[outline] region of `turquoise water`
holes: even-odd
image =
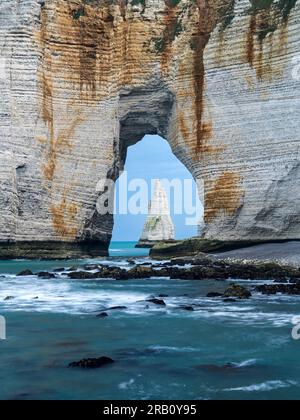
[[[52,280],[42,280],[35,277],[16,277],[15,274],[25,267],[35,271],[54,268],[63,265],[70,266],[71,262],[56,262],[2,261],[0,265],[0,272],[5,275],[0,280],[0,314],[5,316],[7,321],[7,341],[0,341],[0,399],[242,399],[298,399],[300,394],[300,371],[299,362],[300,342],[291,339],[292,317],[299,314],[299,298],[279,296],[267,297],[255,295],[251,300],[231,303],[206,298],[207,293],[212,291],[223,292],[228,282],[171,280],[167,279],[120,281],[70,281],[65,276]],[[99,357],[105,355],[113,358],[116,363],[103,369],[86,371],[68,368],[68,363],[87,357]],[[145,303],[145,299],[162,294],[169,296],[164,298],[167,307],[160,307]],[[101,319],[96,317],[100,310],[119,305],[128,307],[122,311],[109,311],[109,318]],[[114,256],[107,262],[127,267],[126,259]],[[195,305],[195,312],[183,311],[180,305]],[[6,296],[15,296],[12,300],[4,301]],[[231,368],[223,368],[228,362],[233,364]],[[129,249],[120,253],[131,255]]]
[[[145,249],[135,248],[136,242],[112,242],[110,249],[110,256],[113,257],[145,257],[149,256],[150,249]]]

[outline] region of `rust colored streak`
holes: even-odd
[[[53,218],[53,226],[57,234],[63,237],[68,237],[73,240],[76,237],[78,230],[74,225],[78,211],[78,206],[73,202],[68,202],[64,196],[60,204],[51,206],[51,211]]]
[[[263,49],[264,47],[263,40],[259,40],[259,51],[258,55],[256,68],[257,78],[260,80],[262,80],[264,75],[264,54]]]
[[[194,79],[195,101],[196,125],[196,153],[198,157],[204,150],[203,141],[206,141],[211,133],[211,128],[203,122],[204,102],[205,69],[204,60],[204,50],[209,41],[211,34],[217,23],[217,17],[215,16],[214,9],[207,4],[206,0],[197,0],[197,4],[199,16],[198,32],[195,35],[193,40],[194,56]]]
[[[163,36],[163,44],[164,42],[163,50],[161,58],[161,64],[162,72],[165,73],[168,69],[169,64],[172,53],[172,44],[174,40],[174,36],[176,28],[177,22],[177,18],[178,10],[177,6],[173,6],[170,0],[165,0],[165,5],[166,5],[165,9],[164,22],[165,28]]]
[[[244,192],[243,191],[241,185],[241,176],[234,172],[226,171],[215,181],[208,182],[207,188],[208,186],[205,199],[205,221],[210,222],[216,218],[219,214],[234,215],[241,205]]]
[[[183,111],[179,111],[178,115],[178,119],[180,131],[186,143],[188,143],[190,138],[190,131],[185,119],[185,116]]]
[[[52,74],[51,61],[51,54],[49,57],[47,46],[47,18],[46,13],[43,8],[41,11],[41,19],[40,38],[42,51],[43,61],[42,74],[41,78],[42,92],[42,117],[44,121],[49,127],[50,130],[53,131],[53,96],[52,89],[53,91],[51,72]]]
[[[41,86],[42,84],[42,118],[44,122],[48,127],[49,133],[49,145],[47,161],[43,168],[45,179],[52,180],[56,165],[55,152],[54,124],[53,97],[52,67],[51,52],[49,55],[47,27],[47,16],[44,7],[41,11],[41,22],[40,39],[41,43],[43,60],[42,65]]]
[[[54,133],[51,136],[48,154],[46,163],[43,168],[44,175],[47,180],[50,181],[54,180],[55,171],[57,167],[57,161],[59,154],[63,154],[66,150],[70,150],[72,147],[72,141],[74,137],[77,127],[85,120],[81,115],[77,115],[70,124],[67,128],[61,129],[58,133],[56,137]]]
[[[111,15],[102,14],[96,9],[92,7],[84,6],[81,17],[77,19],[71,18],[77,10],[71,10],[67,16],[65,14],[64,18],[67,24],[65,30],[70,26],[69,20],[72,19],[71,24],[74,29],[72,42],[74,45],[78,45],[79,65],[79,76],[81,93],[94,97],[96,96],[97,84],[99,75],[101,78],[101,72],[98,72],[98,56],[105,56],[110,49],[110,35],[113,25],[113,19]],[[60,29],[64,30],[63,23],[61,21]],[[63,34],[68,38],[70,34],[67,33]],[[72,52],[76,57],[76,51]],[[122,0],[120,3],[123,4]]]
[[[246,48],[247,60],[251,67],[253,67],[255,56],[255,44],[256,24],[256,15],[254,14],[252,15],[251,16],[250,23],[247,36],[247,41]]]
[[[288,35],[287,27],[289,19],[280,8],[281,3],[276,3],[272,2],[268,7],[251,11],[250,23],[248,28],[245,51],[246,59],[250,66],[255,69],[258,80],[266,80],[271,81],[274,76],[281,77],[283,73],[283,69],[280,64],[284,62],[283,60],[279,60],[275,67],[273,64],[273,55],[278,55],[283,56],[287,49]],[[274,42],[278,39],[277,43]]]
[[[72,141],[74,137],[77,127],[81,125],[84,121],[84,117],[79,114],[72,120],[68,128],[61,129],[58,133],[56,141],[56,150],[58,153],[62,153],[68,149],[71,149],[72,145]]]
[[[205,154],[217,154],[223,152],[226,146],[218,146],[211,144],[211,142],[213,135],[213,125],[211,121],[206,122],[202,122],[201,127],[201,142],[200,147],[197,152],[202,155]],[[189,128],[183,111],[178,111],[178,118],[179,128],[184,140],[186,144],[189,144],[191,137],[191,131]]]

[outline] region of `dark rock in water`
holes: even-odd
[[[223,365],[206,364],[208,365],[201,365],[198,367],[204,370],[213,371],[218,371],[222,370],[233,369],[234,367],[234,365],[230,363]]]
[[[159,296],[157,297],[162,298],[166,298],[170,297],[166,294],[159,294]]]
[[[224,299],[223,302],[226,303],[235,303],[238,301],[236,299],[230,298],[226,298],[228,299]]]
[[[172,269],[164,267],[166,268],[156,269],[154,269],[153,272],[153,277],[170,277],[171,275],[171,270]]]
[[[8,296],[3,300],[5,301],[9,301],[15,299],[15,297],[13,296]]]
[[[224,280],[228,277],[224,269],[219,267],[194,266],[190,268],[182,268],[174,267],[170,268],[170,275],[171,279],[197,280],[205,280],[209,279],[218,280]]]
[[[39,299],[38,295],[37,297],[34,297],[33,300],[38,300]]]
[[[223,294],[215,292],[212,292],[207,294],[207,298],[214,298],[223,297]]]
[[[160,299],[148,299],[147,302],[155,304],[155,305],[166,306],[166,302],[165,304],[164,300]]]
[[[95,279],[99,278],[101,277],[100,273],[93,273],[85,271],[76,271],[74,272],[69,272],[68,275],[69,278],[74,280]]]
[[[56,268],[52,271],[56,273],[61,273],[66,271],[65,268]]]
[[[265,374],[270,373],[274,374],[274,369],[273,367],[257,364],[256,360],[250,360],[245,362],[239,363],[227,363],[223,365],[219,365],[211,364],[196,366],[196,368],[209,373],[213,373],[223,375],[233,375],[237,374],[238,375],[243,374],[241,375],[254,374],[255,372],[255,375],[259,374],[261,375],[263,371]]]
[[[244,287],[239,285],[233,284],[225,291],[224,296],[226,298],[232,298],[230,297],[241,299],[249,299],[252,295],[250,291]]]
[[[97,278],[107,279],[124,280],[128,280],[129,276],[128,275],[128,271],[119,267],[102,266],[100,271],[97,274]]]
[[[73,362],[69,364],[69,367],[73,368],[77,368],[94,369],[103,367],[107,365],[115,363],[114,362],[114,360],[108,357],[103,356],[105,357],[95,358],[83,359],[77,362]]]
[[[289,283],[292,284],[300,284],[300,278],[294,278],[290,279]]]
[[[290,295],[300,295],[300,284],[296,283],[296,284],[291,283],[293,284],[283,284],[265,285],[257,286],[254,290],[258,292],[267,295],[275,295],[278,293]]]
[[[22,276],[32,276],[34,275],[31,270],[27,269],[28,270],[21,271],[17,276],[21,277]]]
[[[105,312],[103,312],[104,313],[100,313],[98,316],[97,314],[97,318],[107,318],[108,316],[109,315]]]
[[[71,272],[75,271],[80,267],[76,266],[71,266],[73,267],[69,267],[66,271]]]
[[[45,279],[51,279],[56,278],[55,274],[47,272],[40,272],[36,275],[40,278]]]
[[[256,280],[276,280],[282,282],[292,281],[299,282],[300,276],[300,268],[296,268],[291,266],[283,266],[278,263],[246,260],[232,260],[228,259],[222,260],[212,256],[201,254],[194,257],[173,259],[165,265],[164,271],[170,275],[167,275],[173,279],[200,280],[210,279],[217,280],[235,279]],[[188,264],[190,266],[183,267]]]
[[[135,260],[130,259],[126,261],[128,262],[127,263],[130,265],[135,265],[136,261],[135,263]]]
[[[179,309],[192,312],[194,311],[194,308],[191,306],[185,305],[181,305],[183,306],[179,306],[178,309]]]
[[[101,313],[109,311],[118,310],[125,310],[129,309],[125,306],[114,306],[116,307],[111,307],[103,310],[102,312],[101,310]]]
[[[205,371],[213,373],[226,373],[238,370],[238,366],[232,363],[228,363],[224,365],[218,365],[210,364],[197,366],[197,368],[202,370]]]
[[[14,401],[23,401],[28,399],[29,401],[30,399],[32,400],[34,399],[32,394],[24,392],[22,393],[20,393],[15,395],[10,398],[9,399],[9,400]]]
[[[140,266],[136,266],[127,272],[127,274],[129,279],[144,279],[152,277],[156,275],[156,274],[152,267],[144,266],[138,265]]]

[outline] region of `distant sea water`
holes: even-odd
[[[230,303],[206,297],[208,292],[223,292],[230,282],[170,280],[165,278],[157,279],[121,281],[105,280],[70,280],[62,274],[57,279],[43,280],[36,276],[16,277],[17,273],[26,268],[35,272],[96,262],[130,268],[129,258],[133,257],[142,262],[149,250],[134,249],[135,243],[120,242],[111,244],[111,257],[107,259],[76,261],[0,261],[0,315],[5,316],[7,323],[7,341],[0,341],[0,399],[141,399],[195,399],[300,399],[300,371],[299,360],[300,342],[291,339],[292,317],[299,314],[299,297],[276,296],[270,297],[255,295],[250,300]],[[67,368],[70,362],[89,357],[105,356],[114,358],[116,364],[97,370],[82,370]],[[149,297],[163,295],[167,307],[156,306],[146,302]],[[106,319],[97,318],[98,312],[114,306],[127,306],[124,310],[107,311],[109,315]],[[185,311],[184,306],[192,305],[196,308],[193,312]],[[249,286],[254,283],[242,282]]]
[[[113,257],[144,257],[149,256],[150,249],[145,249],[135,248],[137,242],[131,241],[133,242],[121,242],[116,241],[111,243],[110,250],[110,256]]]

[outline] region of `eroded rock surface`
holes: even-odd
[[[99,215],[96,208],[97,199],[105,192],[96,188],[99,181],[107,178],[115,180],[124,166],[127,147],[137,142],[146,134],[160,134],[168,140],[174,152],[196,178],[202,178],[205,183],[205,237],[226,240],[246,239],[299,238],[300,234],[300,158],[299,143],[300,121],[300,87],[294,60],[300,53],[300,8],[298,0],[181,0],[177,1],[165,0],[128,1],[122,0],[7,0],[0,5],[0,239],[4,257],[20,255],[30,257],[60,255],[72,256],[106,254],[114,220],[111,215]]]

